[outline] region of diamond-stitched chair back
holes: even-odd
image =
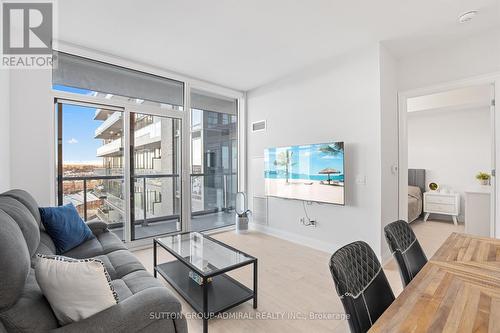
[[[390,249],[394,256],[398,264],[403,285],[404,286],[408,285],[415,276],[427,262],[427,259],[413,231],[407,222],[401,220],[388,224],[384,229],[386,239]]]
[[[394,300],[394,295],[380,264],[375,254],[369,245],[362,241],[357,241],[344,246],[333,254],[330,260],[330,269],[337,291],[346,312],[349,316],[348,320],[351,331],[355,333],[368,331],[373,324]]]

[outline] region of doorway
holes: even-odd
[[[433,87],[399,94],[399,218],[408,221],[417,234],[422,233],[422,238],[436,239],[436,243],[445,240],[451,232],[464,232],[484,236],[495,236],[495,192],[495,112],[494,103],[495,89],[494,80],[480,80]]]

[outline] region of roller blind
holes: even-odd
[[[228,98],[193,89],[191,91],[191,108],[203,110],[207,111],[211,111],[230,114],[235,115],[237,114],[237,100],[235,99]]]
[[[86,89],[98,92],[146,100],[179,106],[183,105],[183,90],[184,86],[182,82],[126,68],[60,52],[54,52],[57,63],[53,71],[53,84],[69,86],[77,88]]]

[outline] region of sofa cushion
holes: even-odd
[[[114,287],[115,291],[118,295],[119,301],[121,302],[127,298],[144,290],[150,288],[161,287],[166,288],[159,280],[155,278],[148,272],[144,270],[139,270],[128,274],[119,279],[112,280],[111,283]]]
[[[135,271],[141,270],[145,270],[144,266],[138,260],[130,251],[126,250],[118,250],[109,253],[105,255],[100,255],[95,257],[103,262],[112,280],[121,278],[126,275]]]
[[[6,213],[0,209],[0,311],[13,305],[20,296],[24,288],[30,268],[30,256],[27,245],[19,225]]]
[[[41,226],[41,218],[38,209],[39,208],[37,203],[33,197],[27,192],[23,190],[18,189],[14,189],[9,191],[8,191],[1,194],[1,196],[6,196],[11,197],[22,203],[31,213],[35,219],[39,226]]]
[[[88,227],[89,227],[93,234],[96,235],[100,233],[105,232],[108,228],[108,224],[100,220],[94,220],[86,222]]]
[[[86,241],[92,239],[94,236],[89,228],[79,215],[78,212],[72,203],[63,206],[39,208],[42,221],[46,231],[52,239],[56,247],[56,253],[59,254],[66,252],[72,249]]]
[[[180,302],[169,292],[167,288],[163,287],[161,288],[150,288],[143,291],[118,303],[118,304],[84,320],[63,327],[52,333],[68,333],[81,332],[104,333],[132,333],[136,332],[147,333],[169,332],[170,333],[188,333],[185,316],[182,316]]]
[[[0,208],[5,212],[17,223],[21,230],[31,257],[35,252],[39,245],[40,239],[40,233],[39,226],[35,219],[27,207],[20,202],[13,198],[8,196],[0,196]]]
[[[111,281],[111,285],[112,285],[117,295],[119,300],[122,301],[129,297],[133,295],[132,291],[129,289],[125,282],[121,279],[116,279]]]
[[[56,254],[56,248],[54,243],[53,242],[51,237],[44,231],[40,231],[40,243],[35,253],[38,253],[47,255],[51,255]]]
[[[64,253],[63,255],[73,258],[88,258],[109,253],[118,250],[125,250],[127,249],[123,242],[113,233],[109,231],[106,231],[96,235],[93,239],[87,241],[75,248],[71,250]]]
[[[8,332],[46,332],[59,326],[50,306],[46,299],[43,295],[36,281],[34,270],[31,268],[27,280],[23,290],[16,303],[4,312],[0,312],[0,319],[4,324]],[[4,294],[2,292],[2,299]]]

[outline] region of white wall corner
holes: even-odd
[[[9,190],[11,185],[10,151],[10,93],[11,95],[10,86],[10,69],[0,69],[0,193]]]
[[[385,260],[389,251],[384,232],[384,227],[388,224],[398,219],[399,196],[398,181],[398,161],[399,157],[398,113],[397,78],[396,60],[385,46],[381,42],[380,47],[380,129],[381,132],[380,137],[381,179],[381,184],[380,188],[381,196],[380,243],[381,245],[380,250],[382,261]]]
[[[52,91],[51,70],[35,69],[37,70],[12,70],[10,74],[10,161],[11,187],[23,189],[29,191],[40,205],[54,205],[55,193],[55,171],[54,167],[55,159],[55,116]]]

